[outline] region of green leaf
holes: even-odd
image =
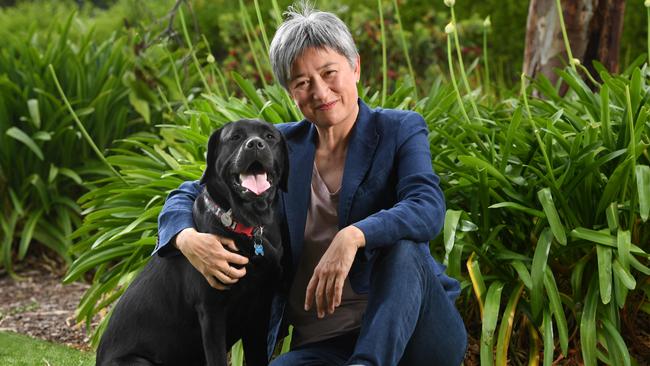
[[[495,204],[489,206],[490,209],[497,208],[509,208],[527,213],[532,216],[543,218],[547,216],[544,213],[544,212],[531,208],[522,205],[514,202],[503,202]]]
[[[611,320],[605,317],[602,320],[607,341],[610,360],[612,360],[614,365],[629,366],[631,365],[630,355],[626,344],[618,330]]]
[[[34,213],[31,213],[24,225],[19,246],[18,255],[19,260],[21,260],[25,257],[33,236],[35,228],[39,221],[44,210],[41,209]]]
[[[617,236],[618,258],[623,269],[629,270],[630,262],[631,261],[630,248],[631,242],[630,231],[618,231]]]
[[[530,292],[532,313],[534,318],[537,320],[542,310],[544,290],[544,278],[547,266],[548,257],[552,241],[552,232],[547,228],[545,228],[538,239],[533,258],[531,273],[532,287]]]
[[[137,227],[141,225],[144,221],[150,220],[155,222],[155,218],[157,218],[162,208],[161,206],[154,206],[140,215],[137,219],[133,221],[117,234],[109,240],[115,240],[115,239],[124,235],[132,231]]]
[[[636,165],[635,170],[636,182],[638,195],[640,216],[643,222],[647,222],[650,212],[650,167],[646,165]]]
[[[52,134],[48,132],[44,131],[38,131],[34,133],[32,137],[34,140],[45,141],[51,141],[52,139]]]
[[[603,84],[601,88],[600,97],[601,95],[601,133],[603,137],[605,145],[613,151],[613,146],[611,134],[612,132],[610,128],[610,109],[611,107],[609,101],[609,88],[607,84]]]
[[[66,275],[63,280],[64,283],[68,283],[77,279],[84,273],[90,269],[93,268],[102,263],[107,262],[113,259],[121,258],[130,253],[133,249],[128,246],[116,246],[118,247],[100,248],[96,250],[85,253],[76,260]]]
[[[612,283],[612,249],[605,247],[601,245],[597,245],[596,248],[598,263],[598,268],[600,292],[601,300],[603,304],[607,304],[611,301]]]
[[[597,231],[581,227],[575,229],[571,231],[570,236],[576,238],[585,240],[600,244],[605,245],[612,247],[617,247],[616,238],[610,234],[606,231]]]
[[[181,168],[180,164],[170,155],[163,150],[160,146],[156,145],[154,145],[154,149],[167,164],[171,169],[176,170],[180,170]]]
[[[231,349],[231,357],[230,361],[232,366],[243,366],[244,358],[243,344],[241,340],[240,340],[234,344]]]
[[[23,204],[20,201],[12,188],[9,188],[9,195],[12,203],[12,207],[13,211],[17,213],[19,216],[23,216],[24,214]]]
[[[552,366],[555,346],[554,345],[554,338],[552,320],[550,312],[548,308],[545,308],[543,314],[543,328],[544,350],[544,355],[543,366]]]
[[[590,284],[585,301],[584,309],[580,319],[580,342],[582,353],[582,355],[585,366],[597,366],[597,341],[596,314],[598,302],[597,283],[595,275]]]
[[[625,182],[628,175],[628,171],[631,167],[633,161],[629,158],[618,164],[618,165],[611,174],[601,195],[597,208],[598,211],[604,211],[609,204],[614,201],[619,201],[618,195],[622,187],[626,186]]]
[[[557,211],[553,202],[553,199],[549,188],[544,188],[537,192],[538,198],[542,205],[548,221],[554,236],[557,241],[562,245],[566,245],[567,241],[564,227],[562,224]]]
[[[637,270],[645,274],[650,276],[650,268],[646,266],[637,260],[634,256],[630,255],[629,259],[630,261],[630,265]]]
[[[501,163],[500,170],[503,171],[505,170],[508,163],[508,159],[510,158],[511,150],[514,142],[515,134],[519,132],[519,127],[521,123],[522,117],[522,108],[518,107],[514,112],[510,123],[508,127],[505,143],[501,146],[503,149],[503,154],[501,159]]]
[[[558,330],[558,335],[560,339],[560,345],[563,355],[568,355],[568,327],[566,318],[560,298],[560,294],[557,287],[554,276],[551,270],[549,269],[545,272],[544,284],[549,300],[551,310],[555,320]]]
[[[145,100],[138,97],[134,91],[129,94],[129,102],[138,113],[142,116],[146,123],[150,123],[150,110],[149,103]]]
[[[445,256],[443,264],[448,265],[449,256],[453,248],[455,240],[455,236],[460,216],[462,212],[454,210],[447,210],[446,212],[444,226],[444,236]]]
[[[4,215],[0,215],[0,226],[2,230],[2,236],[0,236],[0,250],[2,250],[2,263],[7,272],[14,277],[16,276],[13,270],[11,258],[12,254],[12,241],[14,237],[14,234],[18,220],[18,212],[14,211],[7,217]]]
[[[458,156],[458,160],[466,166],[471,167],[477,169],[483,169],[487,170],[488,174],[495,178],[501,183],[510,188],[510,184],[504,175],[499,172],[498,169],[493,166],[489,163],[479,158],[472,156],[462,155],[464,156]]]
[[[59,168],[59,173],[71,179],[80,186],[82,184],[82,180],[80,176],[74,171],[70,169],[66,168]]]
[[[486,289],[485,283],[481,272],[479,262],[475,258],[476,255],[474,251],[467,260],[466,264],[470,278],[472,283],[473,289],[481,310],[481,314],[483,314]]]
[[[623,285],[630,290],[635,289],[636,285],[636,281],[632,275],[630,274],[628,270],[625,270],[617,259],[615,259],[612,267],[617,278],[622,281]]]
[[[44,160],[43,152],[28,135],[18,128],[14,126],[7,129],[6,134],[11,137],[21,142],[27,146],[40,160]]]
[[[48,183],[51,184],[53,183],[57,176],[59,172],[59,170],[55,165],[51,164],[48,176]]]
[[[293,326],[289,324],[288,335],[283,339],[282,348],[279,354],[283,354],[286,353],[290,351],[290,347],[293,331]]]
[[[617,231],[619,227],[617,203],[616,202],[612,202],[608,207],[606,211],[606,216],[609,229],[611,234],[615,234]]]
[[[486,297],[482,321],[482,330],[480,344],[480,358],[482,366],[490,366],[494,364],[493,353],[493,349],[494,331],[495,331],[499,315],[501,297],[501,293],[505,284],[499,281],[494,281],[489,288]]]
[[[513,260],[511,264],[518,274],[519,278],[526,287],[530,290],[532,289],[532,279],[530,274],[526,266],[523,262],[518,260]]]
[[[39,104],[37,99],[29,99],[27,102],[29,114],[30,114],[31,120],[36,128],[40,129],[41,125],[41,121],[39,108]]]
[[[250,81],[243,77],[237,72],[233,71],[231,75],[246,97],[250,99],[259,112],[264,106],[264,102],[263,101],[256,91],[254,85]]]
[[[497,340],[496,355],[496,365],[507,366],[508,352],[511,335],[513,330],[514,320],[517,308],[524,286],[522,282],[515,288],[510,295],[509,300],[504,311],[500,326]]]

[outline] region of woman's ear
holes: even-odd
[[[360,80],[360,74],[361,70],[360,61],[360,55],[357,55],[354,70],[354,74],[356,78],[356,82],[357,84]]]
[[[215,164],[218,151],[219,144],[221,132],[223,129],[223,127],[214,131],[210,137],[208,141],[207,147],[206,162],[206,167],[204,171],[203,175],[200,181],[201,184],[204,184],[213,178],[213,176],[215,173],[215,169],[214,164]]]

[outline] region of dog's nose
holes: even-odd
[[[247,149],[252,149],[263,150],[266,146],[264,140],[258,137],[253,137],[246,142],[245,147]]]

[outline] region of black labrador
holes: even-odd
[[[249,258],[246,275],[228,290],[219,291],[211,287],[206,280],[183,255],[174,250],[167,256],[154,256],[125,292],[116,306],[97,350],[97,365],[227,365],[227,352],[237,340],[242,339],[247,365],[267,365],[267,337],[271,298],[276,284],[280,282],[282,246],[276,215],[277,189],[286,189],[289,168],[286,144],[281,134],[271,124],[255,120],[241,120],[226,125],[212,134],[209,140],[206,169],[201,181],[206,186],[194,202],[193,215],[196,229],[201,232],[210,233],[233,238],[241,254]]]

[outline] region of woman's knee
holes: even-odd
[[[390,275],[408,276],[426,274],[424,275],[437,274],[443,271],[444,267],[441,269],[436,268],[439,266],[432,258],[429,251],[428,243],[419,243],[408,240],[400,240],[392,246],[381,248],[376,259],[372,265],[372,274],[382,273]],[[409,280],[416,280],[414,278]]]

